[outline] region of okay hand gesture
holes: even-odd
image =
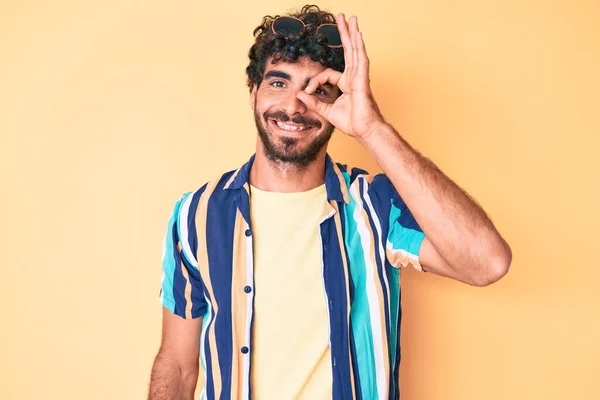
[[[345,67],[343,73],[328,68],[312,78],[309,82],[304,92],[300,92],[296,95],[306,106],[326,119],[337,128],[348,135],[357,138],[364,137],[383,122],[383,118],[372,94],[369,79],[369,62],[361,32],[359,32],[357,18],[352,16],[347,24],[344,14],[339,14],[336,19],[344,51]],[[342,93],[334,103],[325,103],[312,94],[319,86],[328,83],[338,86]]]

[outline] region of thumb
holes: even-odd
[[[326,103],[319,100],[314,96],[309,94],[304,91],[299,91],[297,94],[297,98],[303,103],[312,111],[316,112],[318,114],[322,117],[328,119],[329,111],[331,107],[331,104]]]

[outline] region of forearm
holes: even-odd
[[[506,257],[510,250],[482,208],[466,193],[451,180],[428,159],[412,148],[395,130],[391,125],[383,124],[363,138],[359,139],[370,152],[387,175],[440,256],[450,265],[457,269],[464,269],[465,274],[474,274],[477,268],[506,263]]]
[[[167,352],[160,350],[156,358],[153,367],[151,377],[149,395],[149,400],[193,400],[195,390],[198,376],[198,365],[183,369],[171,360]]]

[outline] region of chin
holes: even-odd
[[[306,167],[317,159],[319,155],[330,139],[333,132],[333,127],[325,124],[318,126],[304,126],[290,122],[279,122],[272,119],[267,119],[266,123],[257,119],[256,124],[258,131],[266,157],[273,161],[281,162],[299,167]]]

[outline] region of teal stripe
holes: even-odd
[[[366,399],[377,398],[376,368],[368,299],[366,284],[366,270],[365,257],[356,221],[354,219],[354,213],[356,209],[356,201],[351,197],[350,202],[346,207],[345,221],[345,242],[349,260],[350,272],[354,286],[354,297],[351,307],[350,317],[351,319],[357,358],[355,364],[358,368],[362,397]],[[348,173],[343,173],[348,185],[349,177]]]
[[[398,321],[399,313],[400,281],[400,269],[394,268],[388,268],[389,274],[388,276],[389,280],[389,286],[390,312],[391,316],[390,327],[390,340],[389,344],[390,354],[390,369],[392,372],[394,367],[398,348],[397,350]]]
[[[390,227],[387,240],[391,242],[393,250],[404,250],[416,257],[418,257],[420,248],[425,236],[423,232],[404,227],[397,220],[401,215],[401,210],[393,204],[391,206],[389,221]]]
[[[173,256],[176,249],[172,234],[173,226],[177,221],[181,205],[187,196],[187,194],[185,194],[176,201],[173,211],[169,219],[165,236],[165,254],[162,261],[162,266],[164,274],[164,279],[162,285],[163,306],[170,310],[173,314],[175,311],[175,302],[173,294],[173,287],[175,268],[176,268],[175,261]]]

